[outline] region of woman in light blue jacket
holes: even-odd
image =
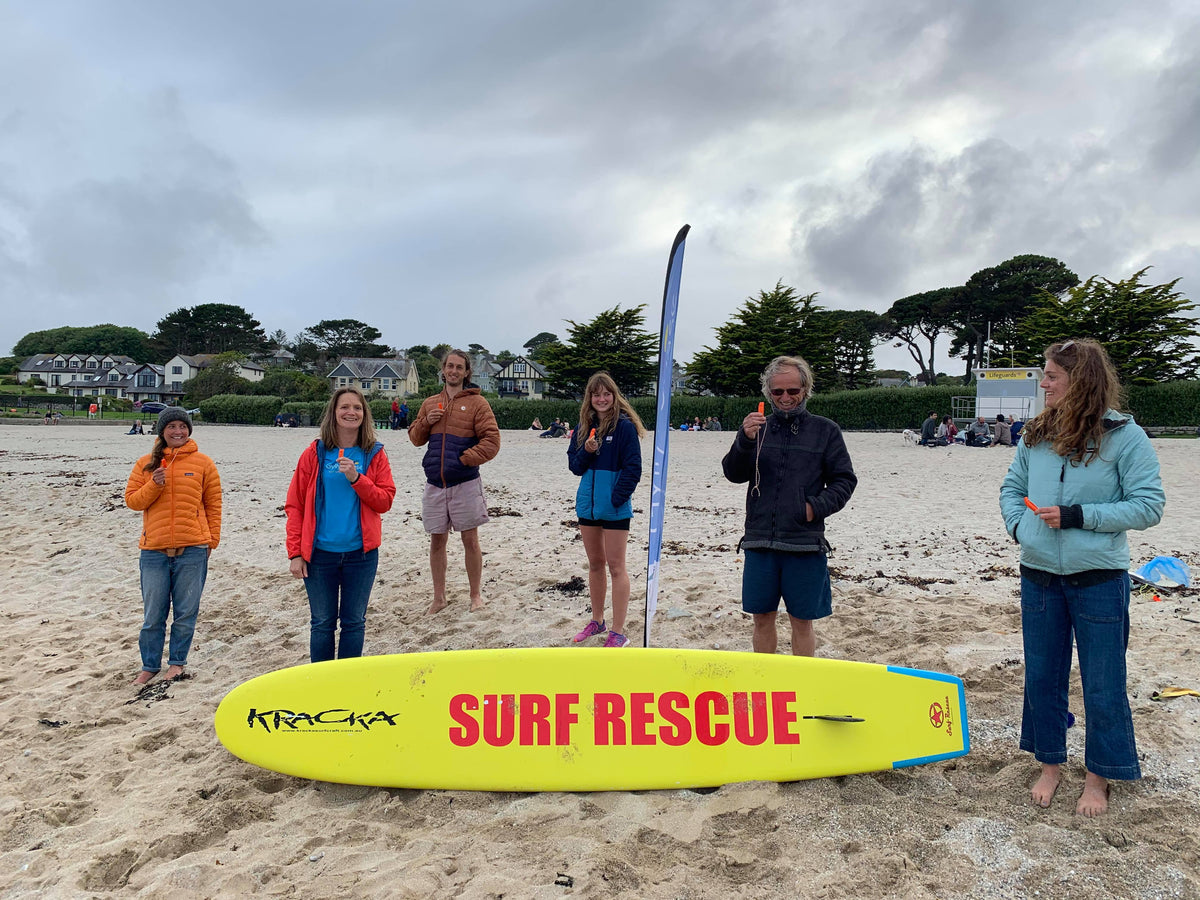
[[[1117,412],[1121,386],[1105,350],[1095,341],[1080,339],[1053,344],[1045,351],[1045,410],[1025,425],[1014,459],[1000,489],[1000,504],[1007,531],[1021,546],[1021,594],[1025,679],[1020,745],[1042,764],[1042,773],[1032,790],[1033,803],[1048,808],[1060,782],[1060,765],[1066,761],[1068,683],[1074,642],[1078,652],[1085,711],[1085,785],[1076,807],[1079,814],[1096,817],[1107,810],[1110,779],[1131,780],[1141,778],[1127,693],[1125,657],[1129,632],[1129,550],[1125,531],[1148,528],[1160,522],[1165,504],[1157,456],[1144,431],[1127,415]]]

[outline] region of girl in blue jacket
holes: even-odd
[[[1126,686],[1126,651],[1130,627],[1129,550],[1125,531],[1152,527],[1161,520],[1165,504],[1157,456],[1144,431],[1128,416],[1117,412],[1120,388],[1116,372],[1104,349],[1092,340],[1072,340],[1047,347],[1044,380],[1045,410],[1025,425],[1014,459],[1000,489],[1000,504],[1008,533],[1021,545],[1021,605],[1025,668],[1024,703],[1019,744],[1042,764],[1041,775],[1031,791],[1034,804],[1048,808],[1060,783],[1060,765],[1065,762],[1072,639],[1078,652],[1085,711],[1085,784],[1076,811],[1091,818],[1107,811],[1110,779],[1132,780],[1141,777]]]
[[[579,422],[567,451],[570,470],[581,478],[576,497],[576,509],[582,541],[588,558],[588,579],[593,620],[572,639],[578,643],[609,630],[604,647],[623,647],[629,643],[624,631],[630,593],[630,584],[626,564],[626,547],[632,512],[631,497],[641,477],[641,451],[639,441],[645,432],[642,422],[607,372],[598,372],[588,380],[582,401]],[[612,629],[607,628],[604,614],[608,576],[612,581]]]

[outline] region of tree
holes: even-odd
[[[355,357],[375,358],[390,356],[394,351],[388,346],[377,342],[382,335],[377,328],[355,319],[338,319],[336,320],[324,320],[304,330],[305,338],[317,347],[326,358]]]
[[[440,370],[440,361],[433,356],[430,347],[426,345],[413,345],[407,349],[406,353],[408,357],[416,367],[420,386],[423,388],[436,385]]]
[[[518,356],[510,350],[504,350],[496,355],[495,360],[496,364],[502,368],[506,367],[506,365]]]
[[[230,304],[211,303],[176,310],[159,321],[153,340],[163,358],[168,359],[176,355],[217,354],[232,351],[247,355],[260,353],[268,349],[269,343],[261,323],[243,308]]]
[[[1013,349],[1012,342],[1017,325],[1043,293],[1059,294],[1079,284],[1078,276],[1057,259],[1033,254],[1014,256],[996,266],[980,270],[972,275],[962,289],[947,306],[948,321],[955,331],[950,349],[951,356],[966,353],[965,383],[971,379],[974,369],[983,364],[990,325],[993,344],[1003,344],[1003,355],[1009,355]]]
[[[541,344],[539,363],[546,368],[549,391],[554,397],[580,398],[589,376],[600,370],[607,370],[622,392],[630,397],[648,393],[656,374],[656,361],[657,336],[643,331],[645,304],[623,311],[618,306],[604,311],[589,322],[582,324],[569,320],[569,343]]]
[[[937,376],[934,370],[934,356],[938,336],[949,331],[949,308],[956,301],[961,288],[944,288],[908,296],[896,301],[885,314],[886,320],[882,333],[888,338],[897,339],[896,347],[907,345],[908,351],[929,385],[935,384]],[[924,355],[922,341],[927,342],[929,355],[927,364]]]
[[[261,381],[253,383],[253,393],[258,395],[279,396],[285,401],[317,401],[328,400],[330,393],[330,384],[328,379],[304,373],[294,369],[276,369],[269,370]]]
[[[556,334],[544,331],[527,340],[522,346],[526,351],[525,355],[529,359],[536,362],[541,362],[539,355],[542,348],[549,345],[559,343],[558,338]]]
[[[273,352],[277,352],[288,348],[288,334],[282,329],[277,329],[268,336],[269,349]]]
[[[833,374],[833,354],[823,335],[809,328],[812,318],[821,308],[814,305],[815,293],[801,296],[780,281],[771,291],[760,291],[758,297],[749,297],[731,320],[716,329],[718,346],[705,348],[694,356],[687,368],[688,374],[698,386],[717,395],[750,396],[759,393],[761,373],[772,359],[781,355],[801,355],[813,369],[815,383],[827,385]]]
[[[67,326],[25,334],[13,347],[13,355],[22,359],[41,353],[86,354],[110,354],[127,356],[139,362],[149,362],[158,357],[149,335],[137,328],[108,324],[81,327]]]
[[[201,369],[198,374],[183,384],[184,402],[187,407],[195,407],[202,401],[219,394],[237,394],[248,395],[254,393],[254,384],[238,374],[242,356],[237,350],[219,354],[210,361],[209,365]]]
[[[1144,385],[1167,381],[1196,378],[1200,357],[1193,342],[1200,337],[1200,325],[1194,315],[1185,314],[1198,308],[1175,289],[1179,279],[1153,286],[1141,284],[1149,267],[1139,270],[1126,280],[1114,282],[1095,275],[1060,297],[1047,292],[1021,323],[1017,332],[1020,347],[1016,354],[1025,365],[1040,365],[1044,348],[1053,343],[1073,337],[1090,337],[1104,345],[1124,384]]]
[[[809,316],[809,324],[821,334],[832,351],[831,368],[828,381],[818,381],[826,390],[853,390],[872,386],[875,382],[874,367],[874,348],[887,325],[886,317],[868,310],[816,310]]]

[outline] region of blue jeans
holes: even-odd
[[[1078,653],[1085,712],[1085,765],[1088,771],[1107,779],[1131,780],[1141,778],[1127,693],[1125,657],[1129,633],[1130,582],[1127,574],[1122,573],[1111,579],[1085,588],[1070,584],[1070,576],[1054,576],[1046,587],[1023,575],[1021,590],[1022,624],[1025,660],[1025,682],[1020,747],[1045,764],[1065,763],[1069,680],[1073,638]]]
[[[336,658],[360,657],[363,649],[366,611],[378,564],[378,549],[365,553],[361,550],[338,553],[314,548],[307,569],[308,575],[304,580],[311,612],[310,655],[312,663],[335,659],[334,633],[340,620],[340,635],[337,648]]]
[[[184,548],[180,555],[171,558],[158,550],[141,550],[139,563],[140,581],[144,608],[144,620],[139,636],[139,648],[144,671],[157,673],[161,668],[168,612],[173,611],[170,636],[168,665],[185,667],[192,640],[201,597],[207,575],[208,549],[205,545]]]

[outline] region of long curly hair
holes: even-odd
[[[1064,394],[1053,407],[1048,407],[1024,425],[1020,438],[1030,447],[1049,440],[1054,452],[1075,464],[1088,464],[1099,456],[1104,431],[1104,416],[1108,409],[1119,409],[1122,404],[1122,390],[1116,370],[1102,345],[1092,339],[1075,339],[1050,345],[1045,351],[1045,358],[1063,369],[1069,377],[1069,383]]]
[[[597,440],[601,441],[614,431],[621,414],[629,418],[634,425],[639,438],[645,435],[645,428],[638,415],[620,391],[612,377],[605,371],[599,371],[591,376],[586,385],[581,405],[579,422],[574,438],[577,446],[582,446],[595,422]],[[602,415],[594,409],[591,402],[593,394],[602,388],[613,395],[614,401],[608,411]]]

